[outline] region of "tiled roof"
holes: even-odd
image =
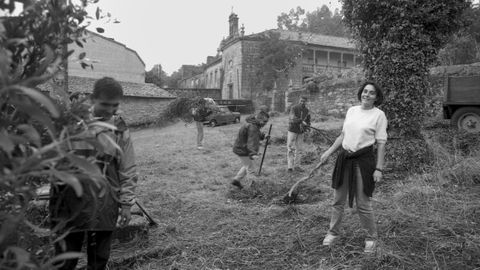
[[[141,83],[125,82],[119,81],[123,88],[124,94],[126,96],[152,97],[155,98],[175,98],[175,96],[171,94],[167,91],[153,84],[149,83]],[[76,92],[91,93],[93,89],[94,84],[97,79],[84,77],[72,76],[68,76],[68,84],[69,92],[73,93]],[[48,82],[38,87],[42,90],[47,91],[51,90],[51,86]]]
[[[173,98],[175,97],[165,90],[153,84],[149,83],[141,83],[125,82],[119,81],[123,88],[124,95],[131,96],[154,97],[168,97]],[[97,79],[81,77],[73,76],[69,76],[68,85],[70,92],[77,92],[77,91],[90,93],[93,89],[94,84]]]
[[[288,31],[290,30],[271,29],[273,30],[268,30],[258,34],[253,34],[252,36],[258,35],[267,32],[271,31],[280,33],[280,38],[284,40],[289,40],[302,42],[310,44],[317,45],[340,48],[351,49],[353,50],[356,49],[355,45],[351,40],[347,38],[331,36],[313,33],[306,32]]]

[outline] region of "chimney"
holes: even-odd
[[[207,65],[214,61],[215,59],[215,57],[213,56],[207,56],[207,60],[206,63]]]
[[[229,17],[229,35],[230,39],[232,37],[238,36],[238,16],[234,13],[232,12]]]
[[[240,32],[240,36],[243,37],[245,33],[245,28],[243,24],[242,25],[241,27],[240,30],[241,28]]]

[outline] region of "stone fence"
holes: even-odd
[[[308,97],[308,106],[313,116],[314,115],[329,115],[339,117],[343,117],[348,109],[350,107],[358,103],[357,92],[360,82],[358,81],[344,80],[340,81],[339,80],[332,82],[324,82],[319,85],[318,91],[314,92],[303,89],[294,89],[287,91],[285,100],[287,112],[291,106],[297,103],[301,96],[305,96]]]
[[[213,88],[165,88],[163,89],[167,91],[171,94],[178,97],[182,98],[182,97],[186,98],[203,97],[208,97],[214,99],[220,99],[222,98],[221,93],[221,89]]]
[[[327,115],[343,117],[349,107],[358,103],[357,92],[359,87],[363,80],[363,76],[359,76],[358,72],[347,76],[336,76],[338,77],[326,76],[316,78],[318,91],[308,91],[305,87],[298,89],[290,89],[285,92],[284,110],[278,110],[283,108],[271,102],[271,110],[282,111],[288,112],[292,104],[296,104],[301,96],[307,96],[309,99],[309,107],[313,115]],[[466,65],[446,66],[435,67],[430,69],[430,87],[427,91],[426,106],[428,116],[437,117],[442,117],[442,103],[444,96],[444,84],[446,76],[467,76],[480,75],[480,63]]]
[[[176,97],[153,97],[131,96],[124,96],[122,102],[120,110],[122,118],[124,118],[128,125],[133,127],[138,126],[148,125],[154,123],[158,123],[161,115],[170,102],[174,101]]]

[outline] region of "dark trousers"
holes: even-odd
[[[55,245],[56,255],[66,252],[80,252],[86,235],[87,241],[87,270],[105,270],[110,254],[110,249],[113,231],[89,231],[87,232],[73,232],[68,234],[64,239],[65,247],[62,247],[58,241]],[[64,270],[74,270],[78,262],[78,259],[71,259],[62,262],[62,266],[57,269]]]

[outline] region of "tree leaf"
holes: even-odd
[[[19,247],[13,246],[9,247],[8,247],[6,252],[8,253],[9,252],[13,253],[15,256],[15,260],[17,268],[15,269],[23,269],[24,266],[27,265],[30,260],[30,254],[25,250]]]
[[[97,27],[96,30],[98,33],[104,33],[105,31],[103,28],[99,27]]]
[[[78,140],[81,141],[85,142],[93,146],[98,152],[103,153],[104,151],[104,146],[95,138],[82,138]],[[77,141],[76,139],[72,141]]]
[[[37,168],[38,170],[39,165],[43,165],[42,164],[44,160],[43,160],[36,156],[32,156],[25,160],[23,162],[20,167],[19,166],[16,170],[16,172],[21,173],[35,171]]]
[[[75,50],[69,50],[67,53],[66,58],[67,58],[73,54]]]
[[[87,125],[90,127],[92,127],[97,126],[105,128],[111,130],[117,130],[117,127],[114,125],[101,121],[94,121],[96,122],[92,122]]]
[[[82,43],[80,41],[76,40],[75,41],[76,45],[82,48],[84,47]]]
[[[45,56],[41,59],[40,63],[41,63],[37,70],[35,72],[34,76],[40,76],[44,74],[48,66],[53,62],[55,55],[53,51],[50,46],[46,45],[44,45],[43,48]]]
[[[83,52],[79,54],[78,59],[82,60],[83,59],[85,58],[86,54],[86,52]]]
[[[80,252],[67,252],[58,255],[54,257],[41,266],[43,270],[44,269],[50,269],[55,263],[60,262],[66,260],[80,258],[85,255],[84,254]]]
[[[123,151],[120,147],[110,136],[105,133],[100,133],[97,135],[99,139],[103,139],[120,152],[123,153]]]
[[[3,242],[10,234],[16,230],[16,228],[18,221],[18,217],[15,217],[7,213],[2,218],[2,223],[0,226],[0,243],[4,243]]]
[[[52,120],[49,115],[36,104],[32,103],[31,101],[26,98],[23,98],[19,96],[12,96],[10,100],[10,104],[14,106],[16,110],[17,110],[29,115],[33,119],[44,125],[46,127],[51,131],[54,132],[55,128]]]
[[[104,180],[105,180],[103,175],[100,169],[96,164],[92,163],[85,158],[72,154],[67,154],[67,158],[71,161],[72,165],[73,165],[80,169],[85,173],[89,175],[91,179],[95,182],[98,187],[100,187],[100,182]]]
[[[32,99],[41,104],[49,111],[52,116],[52,117],[57,118],[60,116],[59,110],[58,110],[56,105],[46,96],[38,90],[22,86],[16,85],[14,85],[10,88],[17,91],[20,91],[24,94],[28,96]]]
[[[22,131],[23,134],[21,135],[24,137],[31,143],[38,147],[41,146],[41,139],[39,134],[36,129],[32,126],[27,124],[20,124],[22,125],[18,125],[17,128],[18,130]]]
[[[7,132],[5,130],[1,130],[3,131],[0,131],[0,148],[2,148],[5,152],[10,153],[12,152],[14,148],[14,144],[13,143],[10,139]]]
[[[77,177],[69,173],[64,172],[53,169],[49,171],[59,180],[72,187],[74,190],[77,196],[79,197],[81,196],[83,192],[83,188],[80,182]]]
[[[97,7],[95,14],[96,19],[99,20],[100,18],[100,13],[101,11],[99,7]]]

